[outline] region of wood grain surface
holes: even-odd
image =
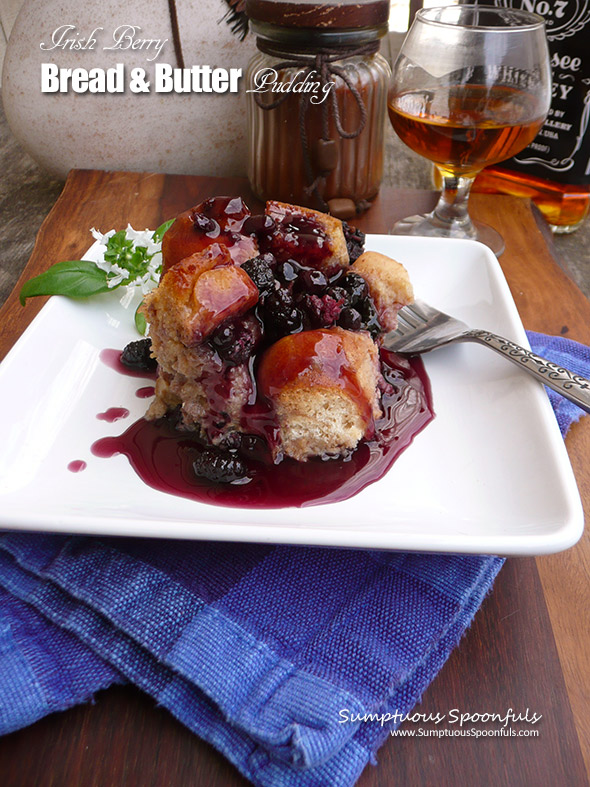
[[[526,712],[542,714],[538,737],[451,737],[391,738],[379,752],[377,767],[368,766],[358,784],[362,787],[398,785],[502,785],[534,787],[589,784],[590,765],[590,544],[587,532],[577,546],[561,554],[536,558],[509,559],[463,640],[423,697],[419,712],[446,713],[455,708],[467,712]],[[29,727],[0,739],[0,783],[9,787],[63,785],[105,786],[115,785],[236,787],[247,783],[227,761],[134,687],[115,687],[99,694],[95,703],[48,717]],[[153,227],[208,196],[239,193],[256,206],[244,180],[86,171],[74,171],[40,232],[22,282],[59,260],[78,258],[90,244],[89,228]],[[472,199],[473,216],[494,225],[506,239],[506,250],[500,260],[526,329],[564,335],[590,345],[590,304],[557,264],[527,202],[512,198],[475,194]],[[431,192],[384,191],[367,215],[357,222],[364,231],[385,232],[396,218],[431,207],[435,198]],[[590,421],[588,417],[572,427],[566,443],[587,513],[590,502]],[[19,284],[0,312],[0,358],[4,356],[44,303],[36,298],[23,309],[17,300]],[[515,730],[532,728],[528,725],[515,725]]]

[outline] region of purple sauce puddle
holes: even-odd
[[[177,432],[170,418],[154,422],[139,419],[121,435],[103,438],[92,444],[91,451],[95,456],[106,458],[123,453],[145,484],[160,491],[206,503],[224,506],[255,508],[269,508],[298,507],[343,501],[353,496],[367,486],[383,477],[397,458],[413,439],[434,417],[429,381],[420,358],[399,356],[382,350],[381,357],[384,376],[393,388],[392,393],[384,394],[382,402],[385,415],[377,424],[377,434],[374,440],[362,441],[350,457],[328,460],[314,459],[304,463],[286,459],[276,465],[258,455],[246,462],[251,477],[249,481],[235,484],[216,484],[194,475],[193,463],[205,446],[200,440],[186,432]]]

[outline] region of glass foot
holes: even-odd
[[[410,216],[399,221],[390,229],[390,234],[423,237],[453,238],[477,240],[489,247],[496,256],[500,256],[505,249],[505,244],[501,235],[490,226],[479,222],[470,221],[468,225],[454,224],[446,224],[436,220],[431,214]]]

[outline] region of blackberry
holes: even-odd
[[[285,288],[280,288],[267,297],[264,304],[264,309],[263,316],[265,328],[269,328],[279,335],[284,335],[297,332],[301,330],[303,326],[303,316],[300,310],[296,308],[293,300],[289,292]]]
[[[157,361],[151,357],[151,340],[148,338],[129,343],[122,351],[120,358],[122,364],[129,369],[153,372],[157,369]]]
[[[345,275],[343,279],[339,281],[339,285],[349,293],[351,304],[354,305],[360,301],[364,300],[368,295],[368,287],[364,278],[358,274],[353,272],[350,272]]]
[[[239,365],[248,361],[257,342],[259,337],[252,324],[242,320],[224,323],[210,335],[208,342],[209,346],[218,353],[221,359],[231,366]]]
[[[343,328],[349,330],[360,330],[363,322],[361,315],[355,308],[349,307],[342,310],[338,319],[338,325]]]
[[[263,297],[273,292],[275,288],[275,281],[273,273],[273,266],[276,265],[276,261],[272,254],[266,254],[253,258],[243,263],[242,267],[255,284],[259,291],[259,296]]]
[[[353,227],[343,220],[342,224],[347,248],[351,264],[364,252],[365,234],[356,228]]]
[[[196,475],[206,479],[214,483],[231,483],[247,477],[247,469],[243,462],[232,452],[213,447],[204,448],[193,463],[193,469]]]

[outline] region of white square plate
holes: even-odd
[[[146,410],[146,402],[134,394],[143,381],[116,373],[98,359],[102,349],[120,348],[137,337],[133,324],[134,303],[124,309],[115,292],[80,302],[54,296],[24,333],[0,366],[0,527],[100,534],[305,544],[445,552],[529,555],[560,551],[573,545],[582,534],[583,514],[577,487],[558,427],[544,389],[523,372],[480,345],[458,344],[423,356],[432,387],[436,417],[380,480],[345,502],[302,508],[264,510],[217,507],[162,493],[144,485],[122,454],[106,460],[91,455],[89,446],[101,437],[120,433]],[[486,247],[475,242],[368,235],[366,247],[394,257],[406,265],[418,297],[476,327],[488,329],[528,347],[526,336],[499,264]],[[130,418],[108,424],[95,416],[116,405],[129,409]],[[88,462],[85,471],[73,474],[66,468],[73,459]]]

